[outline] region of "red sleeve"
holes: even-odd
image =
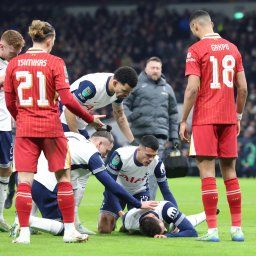
[[[66,106],[72,113],[81,118],[86,122],[89,123],[93,122],[93,116],[83,109],[77,101],[73,96],[70,91],[69,88],[67,88],[58,91],[62,104]]]
[[[15,92],[5,92],[5,96],[6,106],[8,110],[14,119],[16,120],[16,119],[18,112],[16,104],[16,96]]]
[[[55,83],[55,87],[56,91],[63,89],[70,88],[70,87],[67,70],[64,61],[60,58],[56,58],[56,60],[53,72],[54,74]]]
[[[186,61],[186,65],[185,76],[192,75],[196,75],[200,77],[201,77],[200,59],[195,49],[195,48],[190,47],[188,50]]]
[[[236,65],[236,72],[240,72],[245,70],[244,69],[242,61],[242,57],[239,51],[238,50],[238,54],[236,62],[237,62]]]

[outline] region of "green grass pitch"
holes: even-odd
[[[5,233],[0,233],[0,256],[80,256],[84,255],[115,256],[130,255],[143,256],[156,255],[193,256],[206,255],[223,256],[228,255],[232,256],[243,255],[248,256],[256,254],[256,188],[254,179],[240,179],[240,182],[243,195],[243,225],[246,241],[242,243],[231,242],[229,232],[230,227],[229,210],[227,206],[224,185],[221,179],[218,179],[218,188],[220,192],[218,208],[222,209],[218,219],[219,227],[219,233],[221,242],[215,243],[199,242],[192,238],[156,239],[139,236],[134,236],[113,232],[112,235],[99,235],[91,236],[87,243],[79,244],[64,244],[61,237],[55,237],[49,234],[43,233],[31,236],[31,245],[19,245],[11,243],[11,238]],[[200,182],[199,178],[182,178],[169,180],[169,184],[179,204],[179,209],[188,215],[202,211],[201,197],[200,192]],[[101,204],[103,187],[93,176],[89,180],[85,197],[80,208],[80,218],[87,227],[95,231],[97,227],[98,210]],[[14,213],[14,208],[5,211],[5,218],[9,223],[13,223]],[[196,228],[200,235],[203,235],[206,230],[205,222]],[[161,199],[160,193],[157,199]],[[120,220],[117,227],[120,228]]]

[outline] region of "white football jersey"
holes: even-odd
[[[95,145],[80,134],[71,132],[66,132],[65,135],[67,138],[71,156],[71,178],[72,182],[76,180],[79,176],[86,175],[88,178],[92,173],[96,173],[106,169],[102,160],[102,167],[95,169],[92,166],[92,170],[88,170],[88,165],[89,161],[92,157],[94,155],[99,153]],[[48,189],[51,191],[53,191],[57,183],[54,173],[49,172],[48,163],[43,153],[41,153],[40,157],[38,162],[37,173],[34,178]]]
[[[11,120],[11,116],[7,108],[6,107],[5,97],[3,88],[1,89],[0,90],[0,131],[11,131],[12,129]],[[8,63],[9,62],[2,60],[0,57],[0,76],[4,75],[5,74]]]
[[[157,155],[153,160],[148,166],[144,166],[137,162],[135,157],[138,147],[134,146],[127,146],[118,149],[113,153],[111,157],[107,166],[108,171],[113,174],[118,176],[116,181],[125,188],[129,193],[133,195],[144,191],[148,189],[148,178],[149,174],[154,173],[156,176],[158,182],[162,182],[162,181],[166,180],[165,169],[162,162]]]
[[[140,229],[140,218],[145,214],[149,212],[155,213],[158,217],[159,219],[164,221],[162,214],[163,209],[166,204],[170,202],[167,201],[161,201],[158,205],[154,210],[142,209],[140,209],[134,208],[128,211],[124,217],[123,222],[125,228],[130,231],[139,231]]]
[[[85,107],[88,111],[91,110],[99,109],[108,105],[114,102],[121,105],[121,101],[117,99],[116,94],[111,95],[109,91],[109,81],[114,74],[112,73],[93,73],[81,77],[72,84],[71,85],[71,91],[80,104]],[[82,118],[76,117],[79,131],[85,129],[88,124],[81,119]],[[65,108],[63,106],[63,111],[60,118],[62,123],[67,124],[64,112]]]

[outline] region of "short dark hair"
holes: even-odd
[[[142,146],[150,148],[156,151],[156,149],[157,151],[159,147],[159,143],[156,137],[152,135],[146,135],[144,136],[143,136],[140,142],[140,143]]]
[[[147,59],[146,64],[146,66],[149,62],[154,61],[158,62],[162,64],[162,62],[160,58],[156,56],[152,56],[154,57],[149,57],[151,58]]]
[[[150,217],[145,217],[141,219],[140,224],[140,232],[144,235],[151,237],[155,237],[154,236],[161,233],[161,228],[157,219]]]
[[[138,80],[138,76],[136,71],[131,67],[127,66],[125,66],[118,68],[114,73],[114,79],[115,79],[121,83],[124,84],[128,83],[127,84],[132,88],[134,88],[137,84]]]
[[[194,20],[200,17],[209,17],[210,19],[210,16],[208,12],[203,10],[197,10],[193,12],[190,17],[189,22],[190,23]]]
[[[91,137],[103,137],[107,139],[109,139],[107,140],[111,143],[114,143],[114,139],[112,133],[105,130],[99,130],[101,131],[97,131],[92,134]]]

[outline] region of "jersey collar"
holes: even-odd
[[[135,165],[139,167],[143,166],[143,164],[142,164],[136,159],[137,151],[139,149],[136,149],[134,153],[133,158]]]
[[[47,53],[45,50],[37,48],[29,48],[27,51],[27,53],[39,53],[44,52],[42,53]]]
[[[159,220],[159,217],[157,213],[152,210],[150,210],[141,215],[139,219],[139,223],[141,223],[141,221],[144,217],[150,213],[154,214]]]
[[[115,94],[111,94],[111,93],[109,89],[109,82],[112,76],[110,76],[107,78],[106,85],[106,91],[108,95],[109,96],[111,97]]]
[[[204,39],[211,39],[209,38],[213,39],[220,38],[222,37],[217,33],[209,33],[205,35],[203,35],[205,36],[201,38]]]

